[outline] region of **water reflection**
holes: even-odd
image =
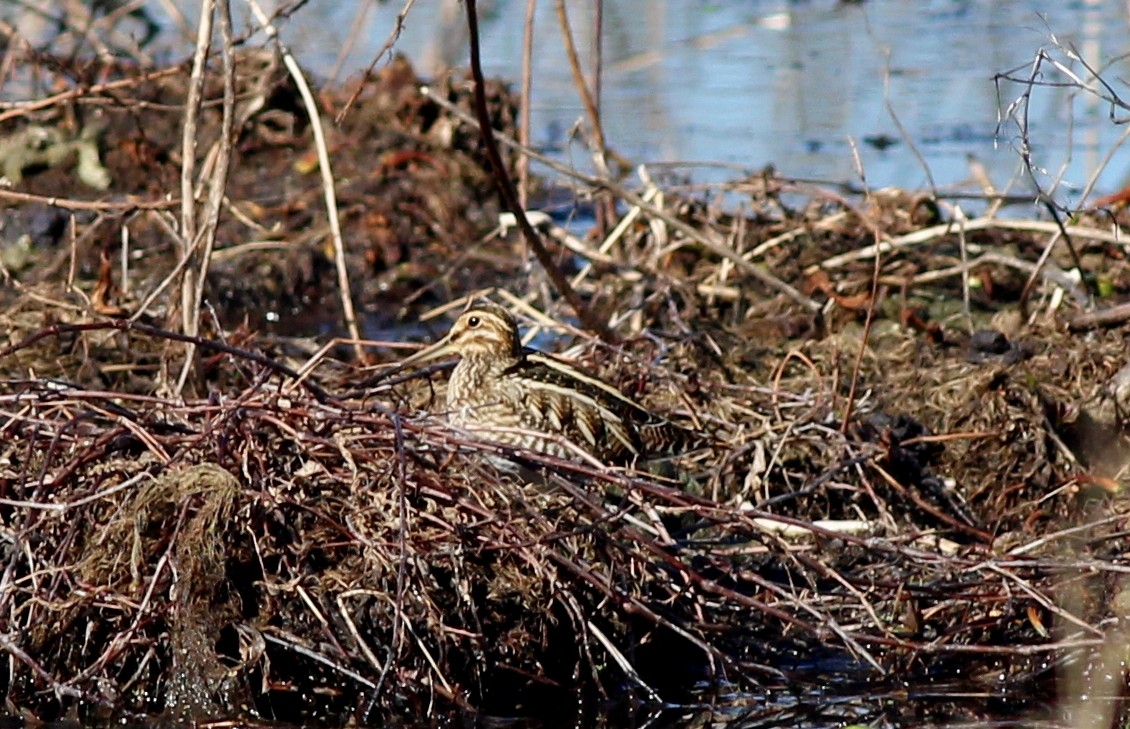
[[[604,21],[604,122],[609,143],[636,161],[701,160],[731,162],[753,169],[772,163],[784,175],[836,180],[858,179],[860,163],[869,184],[921,187],[932,177],[940,185],[953,185],[968,178],[968,153],[985,162],[998,186],[1003,187],[1018,168],[1018,155],[1009,147],[1013,129],[994,144],[999,95],[991,77],[997,72],[1031,63],[1037,49],[1051,46],[1050,35],[1077,46],[1097,66],[1127,52],[1127,6],[1115,0],[996,2],[965,0],[872,0],[864,3],[755,1],[606,0]],[[1102,104],[1073,95],[1070,89],[1040,89],[1033,95],[1029,121],[1038,162],[1052,173],[1067,163],[1069,182],[1081,186],[1122,132],[1107,120]],[[542,0],[537,6],[533,112],[535,141],[549,147],[566,146],[566,133],[582,115],[566,64],[552,1]],[[441,11],[444,0],[419,0],[412,10],[398,49],[435,66],[464,60],[462,16]],[[488,72],[517,80],[520,73],[521,23],[526,3],[520,0],[496,0],[484,22],[484,52]],[[353,67],[369,60],[401,6],[387,2],[370,15],[368,39],[349,53]],[[320,42],[305,43],[310,26],[318,22],[313,13],[296,16],[291,34],[309,64],[326,69],[333,61]],[[592,25],[591,2],[568,3],[573,27],[583,53]],[[1105,190],[1118,185],[1130,159],[1119,151],[1101,179]],[[319,27],[346,27],[356,8],[342,2],[328,12],[336,21]],[[886,150],[863,144],[864,137],[898,140]],[[1126,62],[1116,61],[1105,74],[1111,82],[1125,74]],[[1022,91],[1016,84],[1005,84],[1000,95],[1006,104]],[[893,116],[922,154],[926,168],[914,157]],[[565,153],[583,164],[585,151],[574,146]],[[701,170],[698,178],[720,178],[724,173]],[[857,164],[850,139],[859,147]]]
[[[998,188],[1004,188],[1019,166],[1015,125],[996,139],[997,111],[1022,95],[1019,83],[994,84],[993,75],[1011,68],[1026,76],[1039,48],[1054,49],[1053,38],[1077,51],[1118,90],[1127,74],[1128,4],[1119,0],[865,0],[604,0],[603,120],[609,145],[633,161],[713,161],[755,170],[772,163],[782,175],[841,181],[865,179],[872,186],[956,185],[969,177],[968,154],[984,162]],[[1130,154],[1116,148],[1122,129],[1110,120],[1108,106],[1069,87],[1036,89],[1027,112],[1035,161],[1053,178],[1063,169],[1067,183],[1080,188],[1115,150],[1099,181],[1101,192],[1119,187],[1130,165]],[[351,75],[368,65],[395,25],[404,2],[351,0],[338,2],[312,2],[279,20],[288,43],[315,76]],[[536,142],[583,166],[588,154],[568,136],[583,112],[572,81],[552,0],[539,0],[535,15],[533,133]],[[418,0],[409,12],[395,49],[409,55],[426,74],[466,62],[466,36],[462,3],[457,0]],[[521,71],[522,27],[528,0],[479,0],[487,73],[518,81]],[[166,32],[144,51],[158,61],[186,56],[199,2],[166,3],[153,1],[143,6]],[[30,0],[0,13],[35,42],[37,30],[52,17],[52,0]],[[590,57],[595,1],[566,2],[579,51]],[[731,173],[707,167],[696,171],[697,180],[723,179]],[[1065,79],[1047,64],[1041,76],[1051,82]],[[1058,52],[1074,73],[1084,73],[1082,66]],[[238,3],[234,7],[246,27],[251,15]]]

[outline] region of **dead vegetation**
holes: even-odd
[[[330,228],[308,157],[312,134],[285,73],[240,74],[231,174],[206,275],[202,333],[182,333],[176,223],[179,127],[186,74],[107,69],[113,80],[42,106],[35,124],[59,125],[73,139],[97,110],[110,196],[83,185],[70,164],[18,166],[23,183],[0,194],[6,210],[0,445],[0,640],[11,661],[2,680],[10,711],[46,720],[80,707],[85,719],[139,713],[194,720],[234,716],[333,723],[451,707],[533,715],[631,693],[641,705],[739,690],[751,697],[785,693],[794,718],[898,720],[886,697],[917,693],[933,697],[937,718],[1042,715],[1063,693],[1104,691],[1121,717],[1126,561],[1125,318],[1093,326],[1087,317],[1130,294],[1118,215],[1082,214],[1068,228],[1046,220],[959,216],[945,201],[880,190],[850,195],[764,174],[726,188],[744,201],[737,215],[704,196],[665,195],[661,183],[626,188],[603,180],[595,190],[620,201],[619,220],[594,241],[545,223],[556,264],[617,341],[600,341],[578,329],[542,269],[528,267],[523,241],[498,232],[479,132],[464,120],[471,96],[457,79],[423,94],[402,60],[363,87],[352,110],[330,136],[347,263],[368,332],[407,331],[432,308],[485,292],[515,311],[536,341],[573,357],[664,414],[718,440],[662,475],[566,462],[469,440],[429,415],[443,376],[382,377],[396,353],[385,340],[367,349],[377,366],[360,367],[344,346],[321,346],[342,320]],[[216,140],[223,83],[205,78],[199,139]],[[512,129],[514,101],[502,86],[490,87],[490,107],[503,135]],[[500,472],[485,455],[520,460],[533,480]],[[349,94],[325,89],[320,102],[340,110]],[[829,697],[877,696],[861,708]],[[958,696],[993,696],[973,709]],[[9,115],[12,135],[31,122]],[[186,356],[192,376],[177,386]]]

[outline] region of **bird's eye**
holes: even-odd
[[[471,328],[477,328],[481,323],[481,319],[477,316],[473,316],[468,319],[468,326]]]

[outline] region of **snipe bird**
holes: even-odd
[[[522,346],[517,325],[508,310],[488,302],[475,302],[459,316],[447,335],[431,346],[403,360],[401,367],[456,355],[461,358],[449,380],[446,397],[449,422],[484,439],[576,461],[579,448],[604,463],[619,464],[671,454],[681,446],[689,432],[657,416],[608,383],[545,354]]]

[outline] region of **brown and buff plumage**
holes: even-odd
[[[486,302],[476,302],[461,314],[446,336],[428,348],[404,360],[404,366],[457,355],[462,359],[453,370],[446,393],[450,423],[485,439],[565,458],[578,458],[578,448],[603,462],[620,464],[669,454],[684,445],[688,432],[656,416],[611,385],[550,356],[522,346],[516,322],[505,308]]]

